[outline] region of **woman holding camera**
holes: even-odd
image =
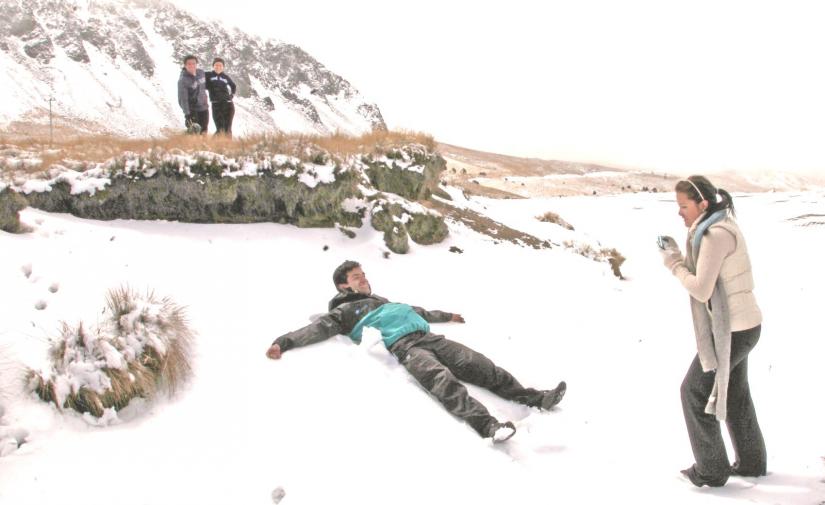
[[[698,351],[681,385],[681,397],[687,429],[696,463],[681,472],[696,486],[723,486],[730,475],[761,476],[766,474],[766,449],[750,393],[747,372],[747,356],[760,337],[762,316],[753,293],[753,280],[750,261],[743,235],[734,218],[734,207],[731,195],[723,189],[717,189],[705,176],[692,176],[676,184],[675,190],[679,213],[688,229],[685,258],[671,237],[660,237],[659,244],[665,265],[689,292]],[[734,464],[730,465],[721,432],[720,421],[726,422],[736,458]]]

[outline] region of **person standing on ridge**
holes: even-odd
[[[235,110],[233,100],[236,90],[236,85],[228,75],[224,73],[225,63],[222,58],[215,58],[213,62],[213,71],[205,72],[206,82],[206,88],[209,94],[209,99],[211,103],[213,121],[216,128],[216,135],[222,133],[230,137],[232,136],[232,126]]]
[[[203,134],[207,133],[209,118],[209,108],[206,90],[206,79],[204,70],[197,68],[198,58],[192,55],[187,55],[184,59],[184,64],[178,82],[178,102],[185,116],[185,125],[188,133]]]

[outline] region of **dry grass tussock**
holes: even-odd
[[[611,267],[613,274],[621,280],[625,279],[620,269],[621,265],[627,260],[616,248],[596,248],[587,243],[579,242],[569,240],[564,242],[564,246],[585,257],[597,261],[603,261],[608,263]]]
[[[537,219],[542,222],[552,223],[563,227],[569,230],[574,230],[574,227],[556,213],[551,211],[549,211],[544,214],[540,216],[537,216]]]
[[[17,149],[35,154],[39,162],[28,164],[24,170],[34,173],[72,161],[80,161],[88,163],[100,163],[126,152],[135,152],[181,150],[185,152],[206,151],[237,157],[265,152],[290,155],[306,161],[312,160],[320,149],[341,157],[358,154],[383,153],[391,148],[413,143],[421,144],[433,151],[436,143],[429,134],[405,131],[376,131],[358,137],[336,134],[327,136],[298,134],[258,134],[245,137],[228,138],[224,136],[171,135],[167,137],[149,138],[128,138],[109,135],[77,135],[58,138],[51,145],[48,136],[33,136],[25,138],[7,136],[0,132],[0,151]],[[0,171],[8,169],[0,155]]]
[[[507,226],[494,220],[487,216],[469,209],[455,207],[449,204],[434,199],[420,203],[426,207],[436,210],[446,218],[461,223],[480,234],[488,236],[496,243],[507,241],[517,245],[538,249],[551,248],[551,242]]]
[[[68,408],[100,418],[111,408],[115,413],[126,406],[134,398],[152,399],[161,391],[173,393],[191,376],[191,348],[194,336],[188,325],[184,309],[167,298],[159,299],[152,293],[140,295],[126,286],[108,292],[104,320],[92,329],[80,322],[76,327],[63,323],[61,334],[53,343],[50,353],[51,366],[47,371],[29,371],[29,384],[42,400],[53,403],[60,409]]]

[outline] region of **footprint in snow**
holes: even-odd
[[[27,441],[29,434],[27,430],[4,425],[3,418],[6,409],[0,403],[0,457],[6,456],[17,450],[19,447]]]
[[[21,270],[26,278],[30,278],[33,270],[32,265],[33,264],[29,263],[22,266],[21,265]]]
[[[35,303],[35,309],[39,310],[43,310],[47,308],[47,304],[46,301],[42,300],[40,300]]]
[[[17,450],[22,445],[25,443],[28,437],[28,433],[26,430],[19,428],[12,428],[0,427],[0,457],[6,456]]]
[[[54,282],[48,288],[51,293],[56,293],[58,292],[60,288],[60,284],[58,282]]]
[[[11,438],[0,439],[0,458],[8,455],[15,451],[19,448],[19,445],[15,439]]]
[[[278,504],[285,496],[285,491],[282,487],[278,486],[272,491],[271,496],[273,503]]]

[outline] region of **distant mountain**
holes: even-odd
[[[55,114],[65,122],[87,131],[104,131],[131,136],[153,135],[165,128],[182,129],[183,116],[177,104],[177,83],[183,55],[197,55],[207,71],[213,58],[219,56],[227,61],[226,73],[237,82],[235,133],[276,130],[294,132],[359,134],[386,127],[378,106],[365,100],[345,79],[333,73],[297,46],[252,36],[196,17],[167,2],[158,0],[125,0],[121,2],[66,0],[0,0],[0,61],[7,79],[0,108],[0,125],[18,121],[41,123],[48,121],[49,98]]]
[[[589,163],[517,157],[486,152],[440,143],[436,147],[447,163],[447,169],[442,176],[443,181],[463,189],[466,193],[499,198],[524,198],[579,195],[614,194],[633,192],[661,192],[671,194],[676,183],[690,174],[667,173],[660,171],[638,170]],[[817,174],[802,174],[776,170],[768,172],[713,172],[706,174],[719,187],[738,192],[787,191],[805,191],[825,188],[825,176]]]

